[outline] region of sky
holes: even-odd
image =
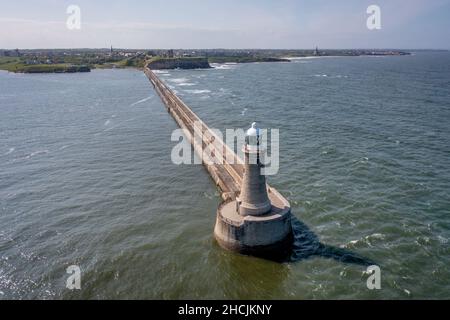
[[[159,48],[268,48],[291,49],[330,48],[340,49],[347,48],[446,49],[450,49],[450,0],[279,0],[275,1],[261,0],[129,0],[125,1],[105,0],[43,0],[37,1],[11,0],[0,0],[0,48],[8,49],[21,48],[105,48],[109,47],[142,49]],[[380,9],[380,18],[381,29],[369,30],[365,24],[370,15],[366,11],[369,5],[377,5]],[[80,29],[69,30],[66,23],[70,15],[66,12],[69,5],[77,5],[80,9]]]

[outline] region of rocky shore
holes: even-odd
[[[201,57],[194,57],[190,58],[158,58],[150,60],[147,66],[151,69],[157,70],[160,69],[194,69],[207,68],[211,68],[207,58]]]

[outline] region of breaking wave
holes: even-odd
[[[131,104],[130,106],[134,106],[136,105],[144,102],[149,100],[154,96],[150,96],[146,98],[145,98]]]
[[[195,90],[183,90],[188,93],[196,94],[211,93],[211,91],[206,89],[200,90],[202,89],[196,89],[198,90],[193,89]]]

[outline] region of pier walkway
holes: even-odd
[[[203,164],[221,191],[221,196],[224,201],[233,200],[239,195],[244,172],[243,160],[236,155],[189,107],[150,69],[146,67],[144,72],[150,81],[166,107],[168,111],[183,130],[185,135],[199,156],[203,154]],[[278,193],[275,189],[268,186],[268,191],[273,202],[283,204],[287,202],[282,195]],[[194,137],[195,130],[202,133],[201,145]],[[225,159],[233,159],[232,164],[228,163]],[[213,152],[207,154],[202,150],[208,150]],[[213,161],[215,156],[216,161]]]

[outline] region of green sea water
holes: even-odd
[[[210,126],[222,130],[226,128],[246,128],[255,120],[262,128],[278,128],[280,132],[280,169],[277,175],[268,177],[268,182],[290,200],[295,217],[296,245],[290,262],[281,263],[230,253],[220,248],[212,238],[216,209],[221,200],[212,180],[201,165],[176,165],[171,162],[171,133],[177,127],[142,72],[135,70],[95,70],[91,73],[26,75],[0,72],[0,299],[26,298],[37,299],[212,299],[379,299],[450,298],[450,125],[450,54],[446,52],[418,52],[411,56],[393,57],[354,57],[295,59],[288,63],[217,64],[210,70],[171,70],[157,74]],[[368,290],[365,271],[369,262],[379,265],[381,270],[381,290]],[[81,290],[66,289],[66,267],[77,264],[81,269]]]

